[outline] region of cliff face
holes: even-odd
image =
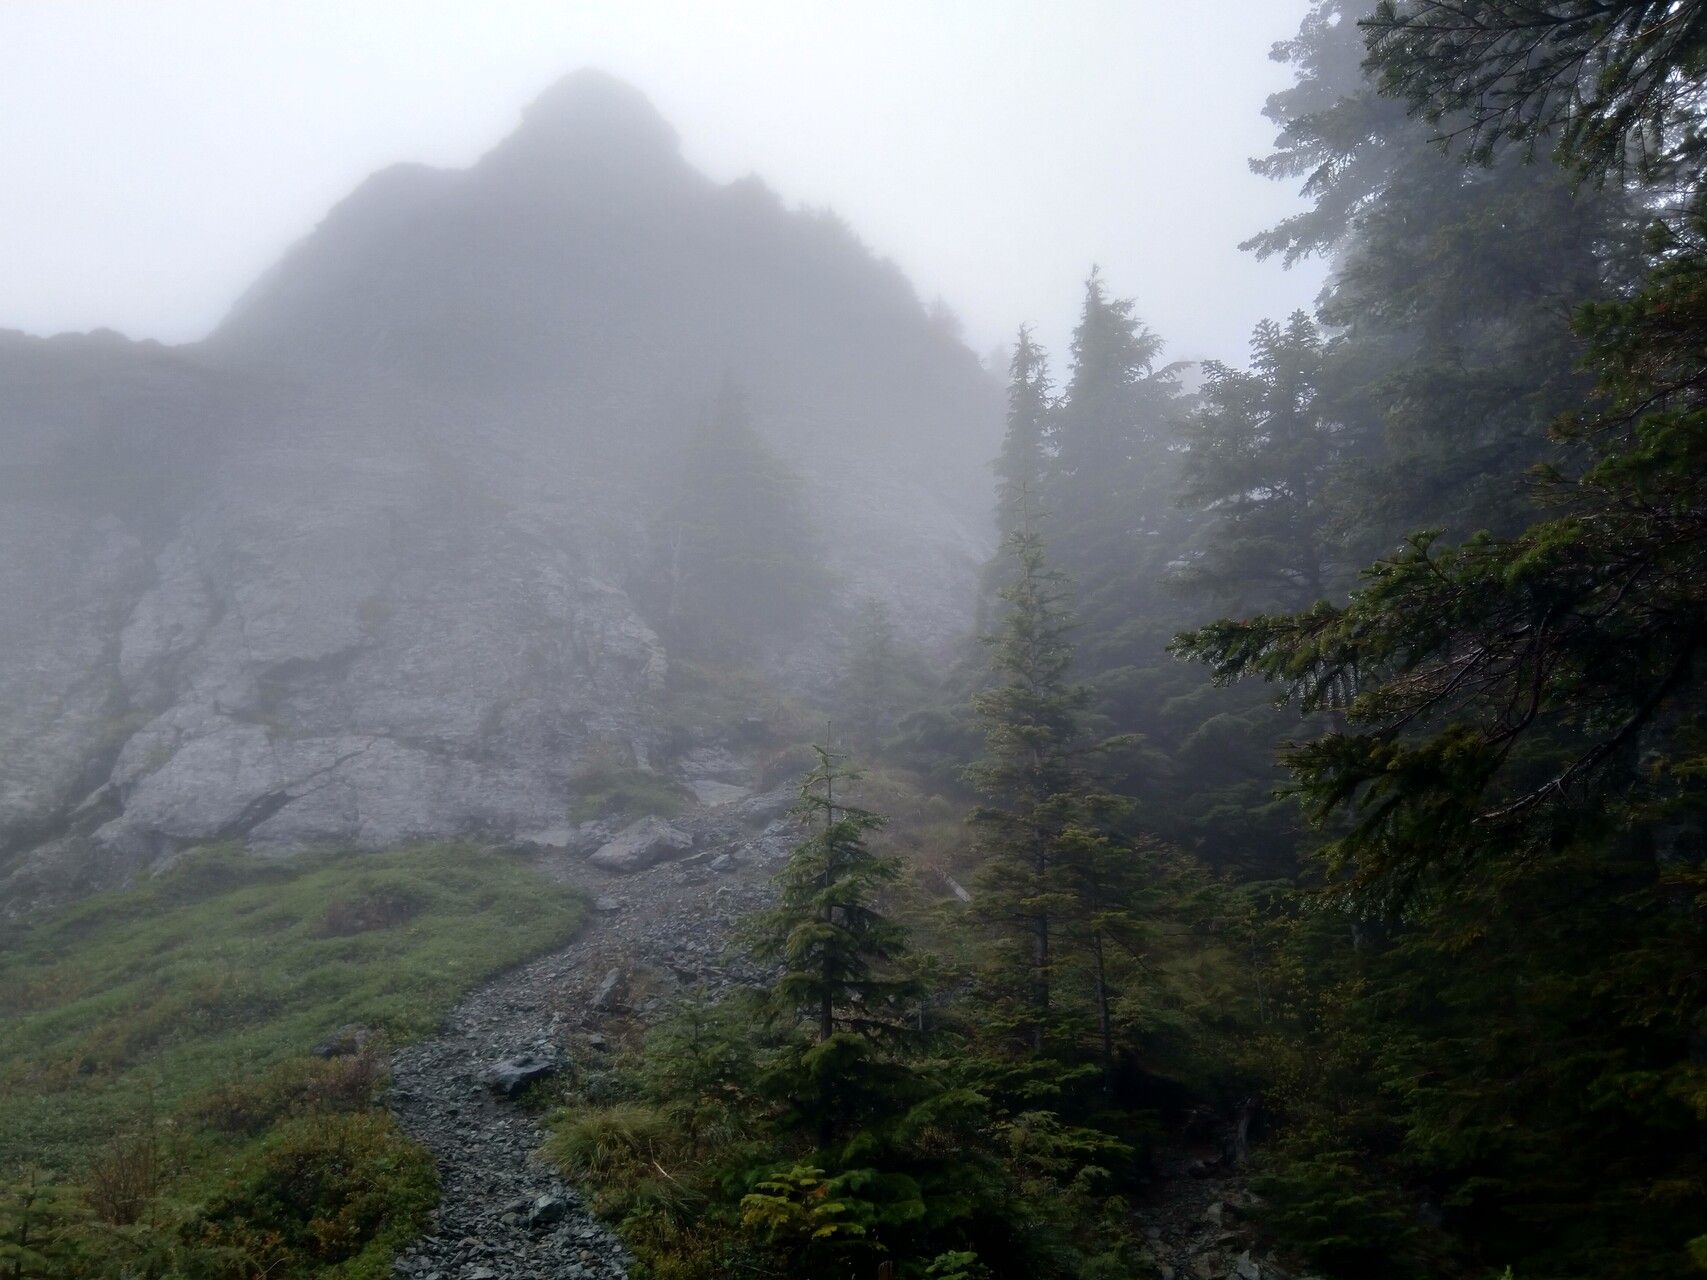
[[[515,835],[564,822],[577,762],[612,743],[644,760],[660,747],[656,707],[670,655],[629,591],[675,453],[726,376],[746,386],[758,426],[803,474],[843,592],[887,598],[904,632],[922,644],[946,644],[967,619],[1000,406],[973,357],[928,319],[905,281],[829,218],[788,211],[756,181],[718,186],[684,165],[669,129],[632,88],[583,72],[544,95],[511,138],[465,172],[403,166],[372,177],[265,276],[205,343],[173,349],[102,335],[0,343],[0,872],[8,904],[107,880],[201,840],[240,837],[262,847],[375,846],[437,835]],[[775,661],[807,667],[824,656],[798,652]]]

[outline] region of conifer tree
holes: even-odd
[[[1001,631],[990,639],[992,686],[975,696],[973,707],[985,730],[985,755],[967,772],[985,801],[973,814],[985,858],[981,874],[980,912],[1019,943],[1020,1020],[1034,1049],[1042,1046],[1050,1022],[1056,925],[1070,903],[1059,846],[1074,816],[1082,782],[1079,760],[1082,748],[1080,718],[1089,701],[1088,691],[1069,680],[1073,658],[1065,574],[1049,566],[1028,498],[1022,495],[1021,522],[1004,543],[1016,576],[1000,594],[1008,609]]]
[[[1688,117],[1697,104],[1702,65],[1707,56],[1707,8],[1697,0],[1385,0],[1361,23],[1385,93],[1404,100],[1474,160],[1485,163],[1513,142],[1529,157],[1550,140],[1570,165],[1582,171],[1634,171],[1668,180],[1685,165],[1698,173],[1704,141]]]
[[[1707,1183],[1700,1159],[1702,970],[1703,652],[1707,647],[1707,408],[1702,376],[1707,340],[1707,222],[1697,210],[1660,236],[1653,276],[1623,299],[1582,307],[1576,327],[1600,386],[1588,409],[1559,417],[1527,527],[1454,539],[1426,529],[1369,568],[1348,604],[1213,623],[1181,638],[1180,651],[1209,663],[1221,679],[1260,676],[1305,705],[1334,708],[1338,722],[1287,752],[1300,795],[1329,833],[1318,868],[1333,897],[1385,926],[1354,957],[1343,933],[1317,933],[1287,959],[1293,975],[1333,974],[1302,1033],[1312,1074],[1294,1085],[1288,1110],[1302,1135],[1270,1163],[1271,1222],[1341,1273],[1429,1274],[1509,1262],[1516,1275],[1671,1277],[1707,1258]],[[1451,111],[1485,112],[1471,148],[1483,162],[1446,191],[1496,180],[1530,142],[1558,127],[1569,165],[1596,177],[1616,171],[1623,141],[1620,49],[1591,82],[1531,73],[1557,60],[1559,38],[1587,49],[1640,6],[1471,3],[1384,5],[1376,51],[1392,85],[1448,126]],[[1699,5],[1668,6],[1647,50],[1658,82],[1690,85],[1633,108],[1666,111],[1661,132],[1700,137],[1699,62],[1669,63],[1674,34],[1688,45]],[[1511,217],[1482,220],[1470,244],[1518,242],[1520,261],[1570,223],[1554,216],[1526,246],[1523,228],[1547,209],[1502,202]],[[1472,436],[1489,425],[1476,399],[1427,404],[1436,431]],[[1547,361],[1511,365],[1533,408],[1555,402]],[[1506,337],[1540,320],[1520,275],[1496,279],[1522,305],[1506,316]],[[1440,1188],[1452,1189],[1432,1239],[1403,1205]],[[1436,227],[1409,194],[1387,193],[1392,227]],[[1570,105],[1564,118],[1525,115],[1524,95],[1538,83]],[[1412,486],[1442,511],[1456,495],[1450,486]],[[1567,180],[1537,163],[1530,191]],[[1460,221],[1503,205],[1452,206]],[[1321,1062],[1349,1066],[1318,1085]],[[1385,1225],[1358,1216],[1380,1204]]]
[[[1123,738],[1089,738],[1082,723],[1092,695],[1071,679],[1074,659],[1068,578],[1050,565],[1029,501],[1022,495],[1020,523],[1004,544],[1015,577],[1000,595],[1007,609],[1001,632],[990,639],[992,684],[974,698],[974,710],[985,730],[985,755],[967,771],[985,801],[971,816],[984,854],[975,909],[1007,939],[998,977],[1013,1001],[1012,1018],[1034,1051],[1042,1049],[1052,1030],[1071,1026],[1075,1010],[1061,1006],[1061,979],[1076,969],[1087,973],[1097,1050],[1105,1081],[1112,1079],[1115,1053],[1113,948],[1130,949],[1142,930],[1138,914],[1143,867],[1131,843],[1115,833],[1131,805],[1098,786],[1087,765],[1092,757],[1126,744]]]
[[[1278,127],[1275,150],[1252,166],[1267,177],[1302,180],[1309,207],[1244,243],[1260,257],[1328,257],[1334,265],[1320,305],[1320,319],[1339,335],[1326,352],[1321,394],[1343,427],[1345,450],[1360,460],[1337,487],[1353,564],[1385,554],[1417,527],[1439,527],[1455,539],[1483,529],[1511,535],[1533,517],[1523,472],[1547,452],[1550,421],[1580,403],[1589,383],[1578,368],[1584,349],[1568,321],[1573,308],[1634,277],[1635,213],[1623,189],[1579,184],[1553,164],[1527,164],[1519,154],[1490,155],[1490,164],[1466,166],[1436,142],[1451,120],[1435,127],[1407,116],[1404,104],[1379,93],[1363,68],[1368,0],[1316,0],[1295,39],[1278,44],[1273,55],[1296,68],[1296,83],[1271,97],[1265,112]]]
[[[24,1168],[0,1183],[0,1280],[48,1280],[73,1274],[79,1241],[76,1229],[88,1211],[72,1188],[38,1169]]]
[[[1034,498],[1042,493],[1052,454],[1052,400],[1047,353],[1034,342],[1029,326],[1021,326],[1009,365],[1008,410],[1004,438],[995,466],[997,477],[997,527],[1004,535],[1019,525],[1026,494]]]
[[[850,804],[844,795],[859,775],[843,767],[841,756],[815,745],[818,764],[805,778],[797,811],[811,833],[792,853],[777,877],[778,903],[763,921],[758,953],[783,965],[772,992],[781,1007],[809,1018],[819,1044],[843,1030],[866,1036],[894,1031],[911,986],[887,971],[906,952],[906,931],[882,912],[877,899],[900,876],[898,860],[876,854],[867,846],[868,835],[883,825],[879,815]]]
[[[1166,458],[1170,414],[1178,393],[1172,370],[1157,367],[1163,342],[1135,316],[1133,301],[1110,296],[1098,270],[1093,269],[1085,284],[1083,309],[1072,339],[1073,371],[1054,423],[1056,486],[1046,495],[1059,527],[1070,543],[1076,561],[1116,549],[1118,537],[1149,527],[1145,522],[1168,515]]]
[[[1077,799],[1074,820],[1063,832],[1056,851],[1066,900],[1063,923],[1075,950],[1088,971],[1094,1015],[1097,1054],[1105,1090],[1112,1089],[1117,1051],[1114,1006],[1118,996],[1116,972],[1121,955],[1135,955],[1144,933],[1149,880],[1137,847],[1109,832],[1110,825],[1126,806],[1109,794],[1088,790]]]
[[[848,803],[844,794],[859,776],[842,766],[840,755],[815,745],[818,764],[804,780],[797,812],[811,834],[793,850],[777,877],[778,904],[759,921],[755,955],[782,966],[771,992],[775,1006],[789,1018],[803,1019],[813,1042],[798,1064],[815,1118],[819,1148],[826,1149],[859,1101],[884,1090],[886,1071],[873,1059],[877,1041],[902,1035],[904,1006],[916,994],[913,982],[892,972],[906,952],[906,930],[881,911],[879,897],[899,876],[898,860],[871,851],[867,837],[883,824],[880,816]]]
[[[1342,431],[1321,405],[1323,345],[1317,326],[1304,312],[1294,312],[1284,327],[1266,319],[1254,330],[1248,371],[1208,361],[1199,407],[1186,423],[1180,500],[1202,510],[1206,522],[1200,558],[1180,577],[1245,610],[1281,605],[1299,609],[1327,596],[1332,570],[1332,491],[1342,455]]]

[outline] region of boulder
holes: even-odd
[[[627,873],[635,872],[684,854],[692,848],[694,838],[658,817],[648,817],[631,824],[599,848],[589,859],[592,864],[606,870]]]
[[[569,1214],[569,1203],[562,1197],[550,1194],[542,1194],[534,1200],[528,1214],[529,1226],[537,1229],[552,1226],[562,1221]]]
[[[626,973],[620,968],[613,968],[604,977],[594,995],[591,1006],[597,1010],[607,1012],[621,1011],[625,1007],[624,1000],[626,981]]]
[[[359,1055],[373,1041],[375,1034],[373,1029],[360,1024],[350,1023],[340,1027],[329,1036],[314,1046],[311,1052],[321,1058],[332,1058]]]
[[[562,1060],[553,1055],[531,1052],[502,1059],[482,1072],[482,1081],[494,1091],[506,1097],[514,1097],[531,1083],[551,1076],[562,1070]]]
[[[711,779],[699,779],[688,782],[687,786],[698,802],[709,807],[719,807],[746,799],[751,793],[749,789],[739,785]]]

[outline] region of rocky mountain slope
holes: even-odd
[[[725,378],[747,389],[757,426],[802,474],[843,599],[871,593],[889,601],[907,637],[946,644],[967,619],[1000,405],[972,355],[928,317],[906,282],[830,217],[788,210],[756,180],[719,186],[682,161],[672,132],[633,88],[586,71],[544,94],[511,137],[466,171],[400,166],[372,177],[257,283],[209,340],[177,349],[100,334],[43,339],[0,334],[0,701],[0,899],[10,909],[113,879],[202,840],[241,839],[259,847],[368,846],[451,835],[515,836],[564,823],[578,763],[601,751],[648,762],[665,746],[657,707],[672,656],[631,589],[674,456]],[[806,642],[766,657],[779,670],[824,670],[826,658]]]

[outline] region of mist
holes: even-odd
[[[965,321],[967,342],[982,355],[1028,321],[1051,346],[1063,345],[1078,301],[1063,284],[1099,262],[1116,288],[1136,297],[1177,358],[1236,358],[1255,320],[1310,303],[1320,272],[1258,263],[1236,245],[1297,207],[1294,192],[1246,170],[1273,135],[1260,106],[1287,79],[1268,49],[1296,29],[1303,3],[1248,0],[1212,8],[1159,3],[830,5],[511,4],[477,16],[459,3],[254,6],[168,2],[10,5],[0,11],[0,158],[21,180],[0,191],[0,230],[14,249],[0,263],[1,324],[39,334],[104,327],[173,343],[204,337],[250,281],[370,172],[404,160],[460,168],[505,136],[525,104],[566,71],[594,65],[636,84],[682,135],[687,159],[720,181],[757,173],[789,202],[834,209],[879,253],[895,259],[927,300],[940,296]]]
[[[879,4],[104,3],[3,5],[0,15],[0,964],[0,1273],[26,1280],[1672,1280],[1707,1260],[1702,1091],[1707,975],[1707,0],[1276,0]]]

